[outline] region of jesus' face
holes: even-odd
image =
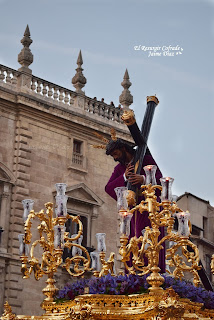
[[[123,165],[125,165],[127,159],[126,158],[126,151],[122,149],[116,149],[112,151],[111,154],[111,155],[114,159],[114,161],[119,162]]]

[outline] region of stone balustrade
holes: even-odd
[[[73,164],[80,166],[82,166],[83,162],[83,155],[79,153],[73,152],[72,161]]]
[[[122,110],[120,107],[116,107],[112,105],[107,105],[106,103],[98,101],[94,99],[91,99],[87,97],[86,96],[85,101],[84,110],[90,113],[97,114],[97,115],[110,120],[123,123],[122,122],[121,118],[122,114]]]
[[[9,84],[17,85],[17,78],[20,73],[19,71],[12,69],[6,66],[0,64],[0,83],[3,82]]]
[[[103,101],[97,101],[96,99],[92,99],[86,96],[65,88],[49,82],[34,76],[32,76],[31,90],[38,94],[51,99],[71,106],[75,104],[75,100],[77,96],[83,97],[84,101],[84,110],[87,112],[92,113],[107,119],[118,122],[122,122],[121,118],[122,110],[118,107],[104,103]]]
[[[31,86],[31,90],[36,93],[40,95],[40,96],[47,97],[55,101],[61,102],[65,104],[72,105],[74,104],[74,98],[78,95],[73,91],[69,90],[65,88],[55,84],[34,76],[32,76]]]
[[[102,101],[99,101],[95,98],[93,99],[86,96],[84,94],[78,93],[60,86],[45,80],[32,75],[31,78],[31,86],[28,90],[32,92],[53,102],[54,100],[57,104],[60,103],[68,106],[78,107],[78,103],[74,103],[76,99],[80,98],[84,101],[82,108],[88,113],[96,115],[103,118],[117,122],[122,123],[121,117],[122,113],[122,109],[120,107],[116,107],[112,104],[109,105]],[[21,75],[21,71],[14,70],[3,65],[0,65],[0,82],[11,84],[17,87],[17,78]]]

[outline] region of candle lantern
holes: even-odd
[[[65,195],[67,184],[63,183],[57,183],[55,184],[57,192],[57,196],[64,195]]]
[[[172,184],[174,180],[173,178],[169,177],[165,177],[160,179],[162,187],[161,198],[162,201],[172,201]]]
[[[23,218],[24,222],[26,221],[31,210],[33,210],[34,201],[30,199],[24,199],[26,200],[22,200],[23,207],[24,209]]]
[[[59,225],[55,225],[54,228],[54,247],[57,249],[63,249],[64,247],[64,238],[65,226]]]
[[[20,234],[18,235],[19,245],[19,252],[20,256],[26,255],[26,257],[29,253],[29,248],[27,244],[25,244],[24,239],[25,234],[24,236],[24,234]]]
[[[97,251],[99,252],[104,251],[102,252],[106,252],[106,248],[105,239],[106,234],[104,233],[96,233],[97,243]]]
[[[81,256],[82,254],[82,250],[79,248],[75,246],[73,246],[72,249],[72,256]],[[83,239],[83,235],[79,235],[81,236],[76,240],[72,242],[80,245],[81,245]],[[72,237],[76,237],[77,235],[78,234],[73,234]]]
[[[67,216],[67,201],[68,197],[65,194],[67,185],[64,183],[58,183],[56,184],[55,184],[57,192],[56,199],[56,216],[60,217],[65,216]]]
[[[146,174],[146,179],[145,183],[146,185],[150,184],[155,185],[157,184],[155,174],[156,174],[157,166],[155,165],[146,165],[148,166],[144,166],[144,168],[143,168]]]
[[[120,217],[120,233],[128,236],[130,235],[130,223],[132,216],[133,215],[127,215],[129,214],[125,215],[124,213],[124,215]]]
[[[95,251],[90,253],[91,259],[91,268],[97,271],[100,271],[101,269],[100,260],[99,253]]]
[[[128,206],[127,197],[128,193],[128,189],[125,187],[118,187],[114,189],[115,192],[117,196],[117,208],[120,215],[123,215],[125,211],[126,212],[127,212]]]
[[[178,234],[182,237],[188,237],[190,234],[189,220],[190,214],[187,210],[186,212],[182,212],[176,213],[177,219],[178,217]]]
[[[66,218],[67,214],[67,201],[68,197],[65,195],[60,195],[56,196],[56,216],[58,217],[65,216]]]
[[[127,213],[128,209],[128,204],[127,200],[128,190],[126,187],[118,187],[114,189],[117,196],[117,207],[120,217],[120,233],[129,236],[130,234],[130,222],[132,215],[131,213],[131,215]]]

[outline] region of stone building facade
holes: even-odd
[[[16,314],[37,314],[41,311],[39,305],[44,297],[41,291],[45,284],[46,276],[37,282],[31,274],[30,280],[23,280],[20,270],[21,264],[19,254],[18,234],[23,233],[23,211],[22,200],[31,198],[35,201],[34,208],[37,212],[43,208],[45,203],[49,201],[54,202],[55,188],[55,183],[63,182],[67,184],[68,212],[72,214],[81,216],[85,229],[84,244],[88,247],[96,247],[97,243],[95,237],[96,232],[106,232],[107,257],[112,250],[117,252],[117,214],[116,203],[104,192],[104,188],[112,172],[115,163],[111,158],[106,156],[104,150],[92,148],[92,144],[98,144],[102,142],[94,135],[94,131],[110,139],[110,127],[115,128],[118,136],[131,141],[127,128],[121,121],[121,108],[86,96],[82,89],[86,82],[82,67],[83,62],[81,52],[78,57],[76,73],[72,80],[75,90],[69,90],[34,76],[29,66],[33,61],[33,56],[29,47],[31,43],[29,28],[27,26],[22,42],[23,48],[18,57],[18,62],[22,65],[18,70],[14,70],[0,64],[0,193],[1,197],[0,218],[1,235],[0,254],[0,314],[2,314],[4,301],[8,300]],[[130,105],[127,99],[130,95],[128,79],[124,79],[124,91],[121,96],[124,105]],[[58,288],[70,278],[60,269],[58,273]]]

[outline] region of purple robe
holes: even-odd
[[[114,190],[117,186],[118,187],[126,186],[126,183],[124,179],[124,175],[126,168],[126,166],[119,163],[115,168],[106,186],[105,185],[105,190],[113,199],[117,200],[116,194]],[[144,212],[143,214],[136,212],[133,216],[131,220],[130,231],[130,238],[134,236],[139,237],[142,235],[142,230],[147,226],[151,227],[150,221],[148,217],[148,213]],[[144,157],[141,173],[141,175],[145,175],[145,171],[143,169],[144,166],[149,165],[157,165],[156,178],[157,184],[160,184],[160,179],[162,176],[161,172],[151,154],[148,151]],[[161,268],[161,272],[165,272],[165,249],[160,251],[159,260],[159,267]],[[159,238],[161,239],[164,235],[164,227],[161,227],[160,230],[161,234]],[[160,195],[160,191],[157,189],[156,194],[159,200]],[[140,196],[137,200],[137,204],[144,198]],[[140,183],[137,187],[140,189]]]

